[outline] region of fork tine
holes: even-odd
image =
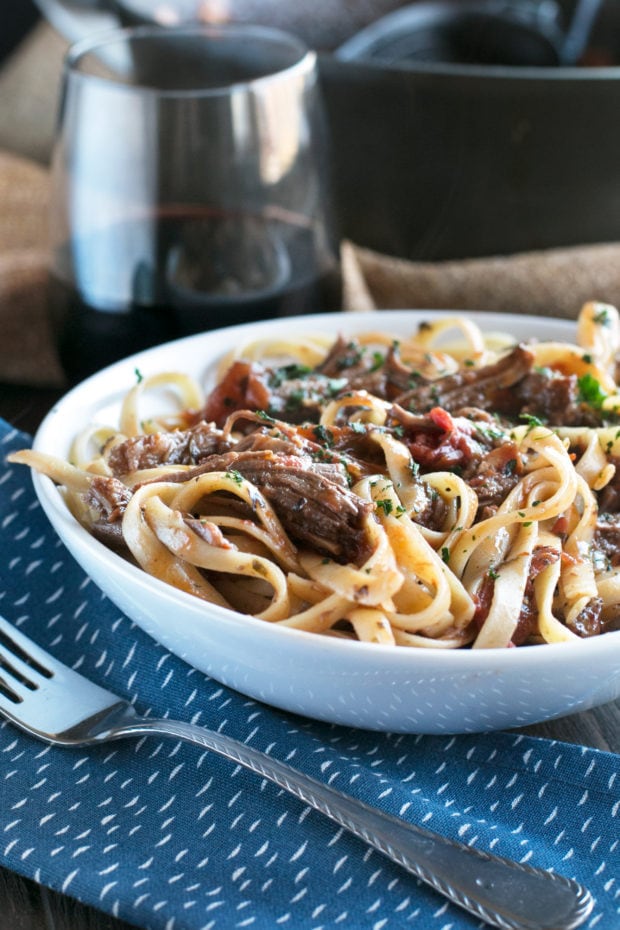
[[[90,725],[113,712],[120,714],[134,714],[127,701],[83,676],[49,654],[37,645],[0,615],[0,713],[28,732],[40,738],[66,745],[91,742],[96,738],[99,731],[95,726],[91,734]]]
[[[0,615],[0,659],[2,671],[12,675],[19,682],[31,691],[39,687],[52,677],[57,669],[61,668],[60,662],[55,669],[55,660],[47,653]]]
[[[14,704],[22,703],[26,698],[28,694],[37,690],[39,686],[37,682],[33,680],[34,676],[28,674],[28,666],[0,647],[0,709],[2,705],[3,698]]]
[[[6,705],[7,700],[13,706],[20,704],[54,675],[49,668],[49,659],[35,644],[9,624],[0,615],[0,708]]]

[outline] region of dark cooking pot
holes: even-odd
[[[343,234],[361,244],[394,255],[424,260],[472,257],[620,239],[620,68],[612,64],[620,59],[620,3],[607,0],[598,12],[590,46],[610,67],[565,67],[563,37],[582,0],[557,0],[559,15],[548,16],[550,0],[533,3],[503,1],[518,19],[527,5],[537,7],[548,17],[535,41],[537,54],[551,54],[535,65],[473,63],[457,59],[437,61],[416,51],[410,35],[396,54],[394,42],[381,45],[373,32],[350,37],[340,51],[321,52],[320,68],[333,146],[334,196]],[[396,0],[373,0],[393,9]],[[528,30],[532,23],[521,16],[520,25]],[[225,6],[234,11],[237,0],[226,0]],[[63,0],[38,0],[43,7]],[[93,6],[106,5],[105,0],[88,0]],[[269,0],[293,8],[285,0]],[[168,0],[168,8],[181,0]],[[149,0],[149,10],[159,9]]]
[[[373,55],[372,34],[365,39],[366,59],[357,61],[350,53],[353,38],[338,56],[322,56],[321,67],[330,123],[333,132],[336,193],[344,234],[377,250],[424,261],[479,256],[620,239],[620,68],[494,66],[402,58],[392,60],[393,43],[384,57]],[[620,4],[610,2],[602,8],[590,45],[608,60],[615,61],[620,43]]]

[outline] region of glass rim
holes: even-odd
[[[315,69],[317,56],[300,38],[279,28],[256,24],[234,23],[211,24],[203,23],[186,23],[175,26],[165,26],[152,24],[115,28],[81,39],[70,45],[65,54],[63,64],[64,77],[107,85],[127,93],[150,94],[161,97],[215,97],[229,94],[232,89],[248,89],[264,83],[290,78],[296,74],[309,74]],[[290,64],[274,68],[262,74],[203,88],[198,81],[195,87],[175,89],[154,86],[146,83],[128,83],[121,80],[79,70],[79,64],[85,56],[115,45],[126,45],[132,41],[156,38],[160,41],[181,39],[187,36],[213,41],[236,37],[254,41],[258,39],[275,41],[297,53],[297,57]]]

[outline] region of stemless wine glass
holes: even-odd
[[[122,356],[178,336],[242,322],[339,309],[340,285],[337,242],[330,210],[325,124],[318,87],[316,56],[292,35],[259,26],[227,25],[171,29],[148,27],[119,30],[73,46],[66,59],[57,134],[52,163],[52,236],[51,287],[53,316],[62,364],[72,382]]]

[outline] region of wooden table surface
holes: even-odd
[[[61,895],[47,890],[0,867],[0,927],[10,930],[130,930],[131,925],[112,918]],[[524,728],[516,732],[578,744],[620,754],[620,699],[601,707],[553,721]],[[59,392],[52,390],[34,390],[0,384],[0,416],[14,425],[28,432],[33,432],[44,414],[59,396]]]

